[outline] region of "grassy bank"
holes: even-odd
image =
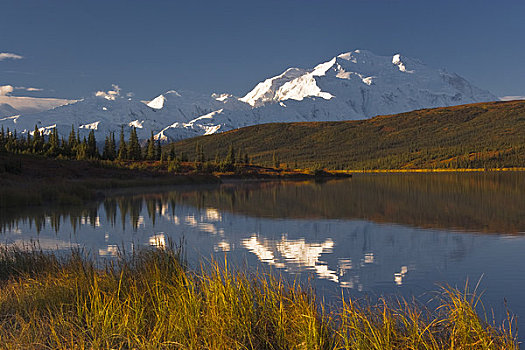
[[[322,170],[310,171],[271,168],[245,164],[236,164],[228,171],[217,171],[192,162],[178,162],[175,171],[168,161],[128,161],[74,160],[47,158],[42,156],[0,153],[0,208],[14,208],[43,205],[62,205],[79,204],[91,200],[103,198],[106,192],[110,190],[126,188],[219,183],[221,178],[234,179],[296,179],[349,176],[347,174],[328,173]]]
[[[393,303],[382,301],[375,306],[346,299],[333,309],[324,308],[311,289],[267,275],[237,272],[226,264],[211,264],[196,271],[185,269],[179,250],[144,250],[128,258],[121,258],[112,265],[100,267],[77,251],[63,258],[36,251],[3,250],[0,254],[0,343],[2,348],[63,349],[83,348],[126,349],[138,348],[143,349],[175,348],[194,349],[518,349],[514,336],[508,329],[496,328],[484,322],[474,310],[477,299],[452,289],[443,289],[438,308],[427,309],[412,302],[401,301]]]
[[[102,198],[108,190],[137,187],[172,185],[186,185],[204,183],[216,183],[220,182],[219,178],[210,174],[193,173],[189,171],[177,173],[170,172],[158,162],[118,162],[66,160],[46,158],[41,156],[26,155],[0,154],[0,208],[11,208],[44,205],[61,205],[80,204],[86,201]]]

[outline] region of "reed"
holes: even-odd
[[[212,262],[192,270],[185,266],[182,251],[174,246],[163,249],[144,249],[103,264],[81,251],[60,256],[32,249],[3,248],[0,252],[0,347],[7,349],[224,349],[519,349],[510,318],[504,326],[497,327],[484,321],[476,312],[477,297],[451,288],[443,288],[437,307],[432,309],[402,299],[392,302],[381,300],[374,305],[345,298],[338,307],[329,310],[317,299],[312,289],[297,283],[290,283],[273,275],[238,271],[223,263]]]

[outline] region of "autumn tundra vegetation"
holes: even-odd
[[[35,349],[180,349],[376,349],[518,349],[513,319],[509,316],[501,326],[489,322],[484,315],[477,313],[481,305],[479,299],[467,286],[463,292],[445,286],[428,305],[400,299],[380,299],[375,303],[344,297],[333,305],[324,305],[309,285],[289,282],[271,273],[239,271],[224,262],[210,262],[195,270],[187,267],[181,249],[169,244],[162,248],[143,249],[103,263],[77,250],[65,255],[58,255],[33,249],[3,248],[0,252],[0,343],[4,349],[30,348]]]
[[[178,141],[175,146],[191,158],[194,154],[197,142],[206,154],[225,149],[231,144],[249,154],[253,163],[273,167],[276,154],[280,165],[292,168],[320,168],[353,172],[369,171],[461,170],[525,169],[525,101],[512,101],[471,104],[467,105],[419,110],[395,115],[379,116],[370,119],[332,122],[277,123],[252,126],[216,134]]]

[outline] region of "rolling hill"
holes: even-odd
[[[394,115],[375,117],[367,120],[324,122],[278,123],[251,126],[222,133],[183,140],[175,144],[177,152],[182,152],[190,159],[194,159],[196,146],[202,147],[207,159],[224,158],[231,144],[237,152],[247,153],[254,164],[271,165],[277,157],[281,164],[288,167],[342,169],[356,170],[367,169],[461,168],[525,167],[525,101],[511,101],[470,104],[459,106],[420,110]]]

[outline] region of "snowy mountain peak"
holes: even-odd
[[[266,103],[274,101],[275,95],[280,86],[281,86],[287,82],[292,80],[303,75],[306,71],[302,69],[298,68],[289,68],[281,74],[277,76],[268,79],[258,84],[255,88],[242,98],[239,100],[247,103],[254,107],[258,107]]]
[[[356,49],[358,50],[351,51],[344,53],[339,54],[337,57],[348,61],[353,61],[353,63],[358,63],[358,61],[362,61],[365,62],[368,60],[375,59],[380,56],[377,55],[368,50]]]
[[[355,70],[365,69],[366,66],[369,69],[380,69],[388,67],[392,63],[389,63],[385,56],[376,55],[370,51],[366,50],[355,50],[349,52],[343,53],[335,57],[336,61],[342,66],[346,68],[350,68],[351,66]]]
[[[338,57],[334,57],[334,58],[326,62],[320,64],[315,67],[311,73],[314,76],[325,76],[328,71],[329,70],[334,67],[334,63],[335,65]]]
[[[163,96],[165,95],[159,95],[159,96],[147,103],[147,106],[151,107],[151,108],[159,110],[163,108],[166,100],[167,99]]]

